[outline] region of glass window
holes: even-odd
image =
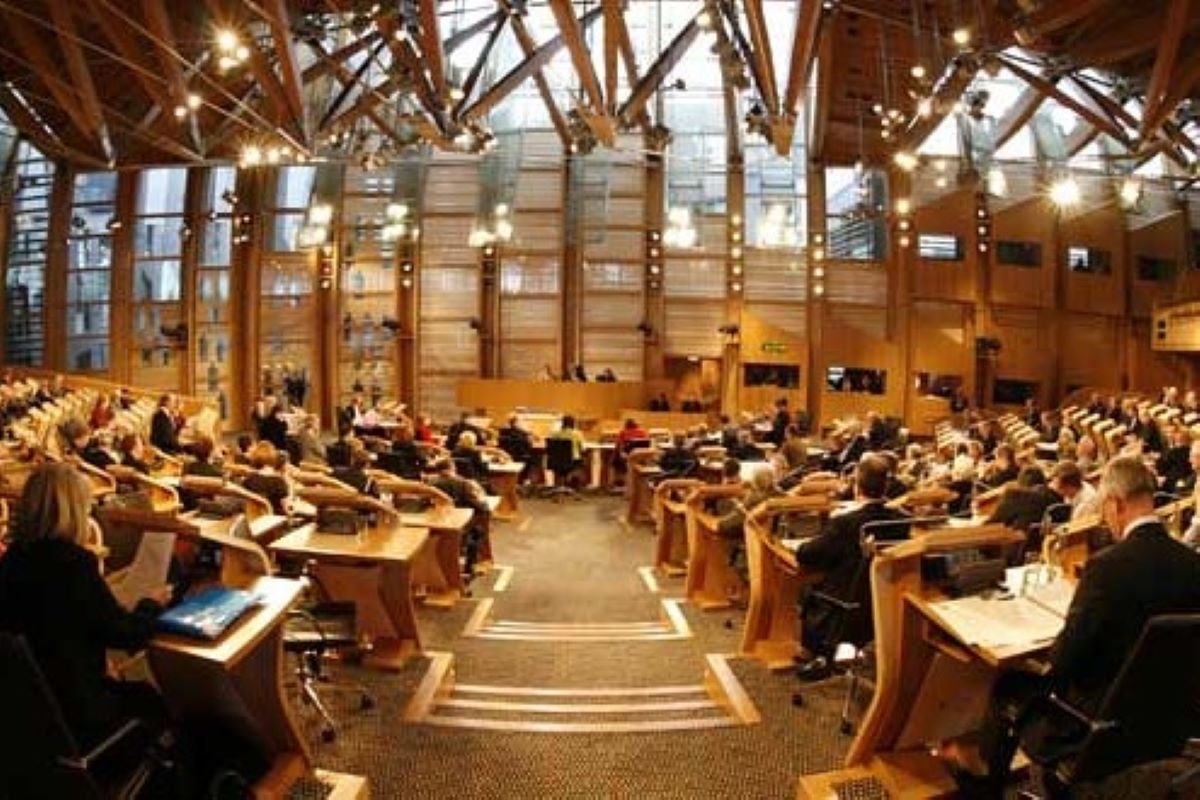
[[[181,334],[184,330],[182,245],[191,234],[184,216],[189,176],[187,167],[145,169],[139,174],[135,218],[133,222],[133,304],[132,337],[136,351],[139,383],[175,391],[181,387],[187,339]]]
[[[9,363],[36,366],[43,364],[45,281],[49,219],[49,200],[55,172],[53,163],[31,146],[22,142],[18,148],[12,202],[12,214],[6,275],[6,356]]]
[[[81,173],[75,176],[70,227],[68,237],[67,308],[66,312],[68,369],[74,371],[100,370],[108,368],[110,321],[112,243],[111,223],[115,218],[115,204],[118,180],[115,172]]]
[[[1083,246],[1068,246],[1066,255],[1068,268],[1073,272],[1087,274],[1111,274],[1111,252]]]
[[[1030,268],[1040,268],[1042,259],[1042,249],[1040,244],[1036,242],[1020,241],[1008,241],[1002,240],[997,242],[996,249],[997,262],[1003,265]]]
[[[963,257],[961,239],[955,235],[943,234],[923,233],[918,235],[918,247],[919,257],[924,260],[947,261],[961,261]]]

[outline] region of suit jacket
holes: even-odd
[[[1090,558],[1070,606],[1064,628],[1051,650],[1051,681],[1060,692],[1089,712],[1095,713],[1149,619],[1167,613],[1200,613],[1200,555],[1171,538],[1163,525],[1149,522],[1131,531],[1122,541]]]
[[[1170,492],[1174,492],[1178,486],[1193,473],[1189,459],[1190,449],[1189,445],[1169,447],[1158,461],[1156,467],[1158,473],[1163,479],[1163,490]]]
[[[851,464],[856,464],[867,450],[868,441],[866,437],[862,435],[858,435],[852,441],[847,444],[837,456],[838,468],[843,468]]]
[[[53,538],[12,545],[0,561],[0,628],[25,637],[62,710],[68,724],[86,748],[112,732],[125,716],[119,698],[106,677],[106,648],[134,651],[145,646],[154,632],[154,619],[160,608],[156,603],[144,599],[132,613],[119,606],[101,575],[95,554],[63,538]]]
[[[278,417],[269,416],[260,424],[260,438],[268,441],[280,451],[287,452],[287,423]]]
[[[659,466],[663,471],[671,476],[679,476],[688,474],[695,468],[697,461],[695,455],[689,449],[678,447],[673,447],[663,452],[659,460]]]
[[[153,446],[166,453],[173,454],[180,452],[181,448],[178,439],[174,418],[164,408],[158,408],[152,416],[149,441]]]
[[[902,512],[889,508],[881,501],[870,501],[849,512],[832,517],[820,534],[803,542],[796,551],[797,563],[824,574],[814,588],[818,591],[844,601],[857,601],[860,609],[839,620],[843,612],[826,603],[810,600],[805,603],[803,619],[805,641],[816,645],[818,651],[837,644],[831,637],[860,644],[870,640],[872,632],[869,577],[861,570],[863,559],[860,535],[861,527],[870,522],[900,520],[906,518]],[[907,528],[893,531],[889,539],[907,537]]]

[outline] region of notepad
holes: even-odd
[[[176,538],[174,534],[157,532],[144,532],[133,560],[124,573],[121,580],[112,586],[113,595],[124,608],[131,609],[142,599],[149,596],[166,585],[172,555]]]
[[[1064,627],[1064,618],[1028,597],[1008,599],[988,599],[978,596],[969,596],[961,598],[933,603],[937,615],[955,637],[966,644],[990,648],[1000,648],[1034,644],[1052,641]]]

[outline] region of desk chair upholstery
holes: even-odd
[[[0,787],[17,790],[15,796],[89,798],[149,796],[152,789],[148,785],[155,773],[166,773],[167,763],[154,748],[157,744],[143,720],[131,717],[89,752],[84,752],[67,726],[59,705],[23,637],[2,633],[0,637],[0,707],[5,708],[6,724],[22,735],[8,737],[0,767]]]
[[[1078,747],[1068,755],[1052,760],[1040,759],[1036,752],[1029,755],[1046,770],[1047,787],[1053,796],[1061,794],[1077,783],[1096,781],[1136,765],[1183,756],[1190,742],[1200,735],[1200,618],[1200,614],[1162,615],[1149,620],[1095,715],[1089,714],[1054,694],[1048,700],[1055,710],[1074,718],[1088,732]],[[1185,780],[1196,777],[1193,770],[1181,777]]]
[[[576,496],[576,492],[568,485],[571,477],[580,470],[580,463],[574,459],[573,443],[567,439],[558,439],[553,438],[545,440],[547,468],[554,474],[554,484],[546,494],[552,498],[571,497]]]

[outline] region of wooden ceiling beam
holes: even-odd
[[[476,61],[472,66],[461,88],[462,97],[455,105],[452,111],[452,117],[456,120],[460,119],[462,111],[473,95],[491,53],[501,33],[509,18],[507,14],[500,13],[496,18],[492,28]]]
[[[281,83],[265,54],[253,41],[248,44],[249,51],[248,68],[261,89],[268,108],[260,109],[274,126],[286,126],[291,116],[290,107]],[[229,12],[220,0],[206,0],[206,4],[217,25],[224,27],[229,26]],[[165,54],[160,54],[161,59],[168,62],[178,73],[178,65]],[[162,0],[142,0],[148,4],[159,4]],[[170,82],[176,83],[173,77]],[[159,36],[158,30],[154,35]]]
[[[1184,62],[1178,64],[1170,81],[1168,91],[1160,106],[1158,114],[1152,119],[1143,114],[1143,121],[1146,131],[1143,138],[1149,138],[1158,134],[1179,105],[1190,96],[1192,91],[1200,82],[1200,51],[1194,51]]]
[[[605,80],[604,91],[605,103],[604,110],[607,115],[614,115],[616,110],[616,99],[618,94],[619,74],[620,37],[619,28],[623,21],[620,0],[601,0],[604,17],[604,76]]]
[[[925,116],[915,114],[898,140],[898,147],[900,151],[914,152],[937,127],[953,107],[958,103],[966,89],[970,86],[976,75],[973,65],[956,63],[952,61],[935,84],[932,94],[932,107],[930,113]]]
[[[1163,23],[1160,15],[1144,13],[1122,19],[1119,24],[1112,23],[1096,34],[1082,38],[1069,47],[1068,54],[1071,62],[1081,67],[1097,67],[1110,66],[1153,50],[1158,46],[1163,33]],[[1200,21],[1200,4],[1190,4],[1184,25],[1186,31],[1193,30]]]
[[[584,41],[583,30],[575,14],[572,0],[549,0],[549,4],[572,61],[577,76],[588,102],[580,109],[580,114],[600,142],[610,147],[615,144],[615,125],[607,110],[604,96],[590,54]]]
[[[67,3],[49,2],[50,15],[56,29],[60,48],[63,54],[71,81],[79,96],[84,111],[91,123],[105,157],[110,162],[115,161],[116,155],[104,115],[104,109],[100,101],[90,69],[80,47],[78,33],[71,8]]]
[[[798,111],[799,102],[807,87],[812,70],[816,60],[818,38],[821,34],[822,4],[813,0],[801,4],[796,15],[788,79],[781,111],[781,119],[775,134],[775,146],[780,153],[790,152]]]
[[[28,65],[36,78],[47,88],[54,102],[69,119],[76,130],[90,143],[99,142],[98,131],[94,122],[83,109],[77,90],[58,77],[61,71],[60,67],[50,55],[38,33],[23,16],[4,7],[1,17],[7,22],[10,38],[25,56],[22,61]]]
[[[532,79],[538,92],[547,110],[551,122],[564,146],[568,145],[572,139],[570,130],[562,111],[558,107],[543,71],[540,67],[532,72]],[[538,49],[536,44],[524,23],[523,18],[519,15],[511,15],[511,22],[512,29],[526,59],[532,58]]]
[[[337,130],[343,127],[351,125],[358,119],[363,116],[371,113],[382,104],[391,100],[402,87],[402,83],[399,77],[394,74],[379,83],[365,90],[350,108],[332,120],[325,126],[325,130]]]
[[[827,133],[831,116],[833,63],[833,36],[823,36],[818,39],[816,63],[815,67],[817,80],[814,96],[806,107],[806,117],[808,125],[808,147],[810,160],[820,164],[825,158]]]
[[[433,90],[436,96],[444,105],[448,97],[448,87],[446,77],[444,47],[440,32],[438,9],[438,0],[417,0],[419,18],[421,29],[421,46],[428,70],[432,78]]]
[[[1099,111],[1089,104],[1081,101],[1061,90],[1055,83],[1039,74],[1034,73],[1002,54],[999,58],[1012,73],[1037,90],[1054,99],[1060,104],[1069,109],[1101,131],[1124,144],[1128,144],[1128,138],[1124,130],[1109,117]]]
[[[104,169],[108,166],[105,160],[88,153],[76,149],[65,143],[51,127],[42,120],[23,98],[5,83],[0,82],[0,107],[6,115],[19,129],[20,135],[28,139],[46,155],[64,158],[72,163]]]
[[[295,39],[292,35],[290,13],[285,0],[259,0],[262,4],[271,33],[285,102],[303,143],[308,146],[311,142],[304,100],[303,83]]]
[[[331,66],[333,77],[342,85],[342,91],[339,95],[338,101],[331,105],[326,114],[326,118],[331,118],[338,108],[343,100],[355,86],[361,85],[363,74],[362,67],[355,73],[351,73],[343,63],[335,62]],[[364,113],[382,133],[398,144],[406,143],[393,126],[389,124],[374,108]],[[332,59],[331,54],[327,53],[319,42],[314,40],[308,43],[311,50],[320,59]],[[318,128],[318,132],[325,130],[326,120],[322,120],[322,124]],[[375,53],[385,45],[381,41],[377,43]]]
[[[753,61],[755,65],[755,73],[758,77],[760,93],[767,108],[768,117],[773,120],[780,114],[781,110],[770,41],[762,0],[744,0],[744,9],[749,30]]]
[[[305,68],[302,74],[303,83],[308,84],[334,71],[335,65],[344,64],[360,52],[374,46],[380,40],[380,34],[376,29],[355,39],[350,43],[327,55],[328,56]]]
[[[476,101],[463,111],[462,118],[466,120],[476,119],[484,115],[521,85],[524,81],[543,69],[563,48],[567,44],[561,34],[539,46],[522,61],[497,81]],[[581,25],[586,28],[602,15],[602,9],[597,7],[585,14],[580,20]],[[514,31],[516,30],[517,17],[513,17]]]
[[[1026,85],[1018,97],[997,122],[994,143],[997,151],[1029,122],[1047,96],[1035,87]]]
[[[1018,23],[1017,29],[1022,40],[1033,40],[1071,26],[1087,18],[1110,4],[1111,0],[1054,0],[1043,2],[1037,10],[1025,15]]]
[[[450,137],[450,127],[451,123],[448,113],[446,96],[438,94],[434,87],[431,68],[425,65],[415,51],[411,40],[406,36],[397,35],[402,31],[401,21],[395,13],[385,13],[375,18],[375,23],[388,47],[392,57],[391,71],[404,67],[411,82],[410,87],[421,105],[438,127],[442,138]]]
[[[1175,68],[1177,57],[1186,27],[1186,23],[1190,4],[1189,0],[1173,0],[1168,5],[1164,30],[1145,92],[1145,100],[1140,131],[1141,138],[1148,139],[1151,132],[1155,130],[1171,109],[1164,110],[1163,105],[1170,87],[1169,83]]]
[[[667,47],[660,53],[658,57],[632,89],[630,95],[618,109],[618,119],[623,126],[630,125],[641,114],[650,98],[698,37],[702,29],[694,16],[679,32]]]
[[[491,14],[481,18],[472,24],[458,30],[445,39],[443,46],[444,54],[448,56],[466,42],[480,34],[492,28],[504,20],[508,15],[502,10],[497,10]]]
[[[130,29],[120,24],[102,7],[99,0],[85,0],[90,12],[89,19],[95,23],[120,56],[129,66],[132,73],[153,104],[159,108],[160,112],[169,110],[173,104],[164,77],[153,69],[147,66],[145,60],[145,48],[138,43]]]
[[[1099,136],[1099,132],[1095,126],[1085,122],[1080,122],[1066,139],[1064,143],[1068,160],[1074,157]]]
[[[1097,89],[1087,80],[1071,74],[1071,81],[1112,118],[1114,122],[1136,130],[1140,122],[1118,102]],[[1187,167],[1188,163],[1180,151],[1180,147],[1195,149],[1196,145],[1171,126],[1163,124],[1158,133],[1158,138],[1167,141],[1171,146],[1164,153],[1180,166]],[[1128,145],[1127,141],[1119,139],[1124,144]],[[1107,129],[1100,132],[1108,133]]]
[[[159,62],[167,79],[170,94],[175,103],[186,107],[188,94],[187,81],[176,57],[178,49],[172,27],[163,0],[141,0],[147,28],[157,41],[155,51]],[[189,137],[194,149],[199,152],[203,152],[203,143],[195,113],[189,115],[188,124]],[[258,49],[251,47],[252,52]]]

